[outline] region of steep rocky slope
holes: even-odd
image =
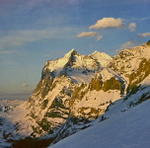
[[[95,147],[93,148],[106,147],[114,147],[118,148],[122,147],[127,148],[131,147],[134,148],[138,148],[142,147],[149,148],[150,142],[148,136],[149,138],[150,121],[148,117],[150,109],[149,107],[150,103],[150,73],[144,80],[140,82],[137,89],[133,91],[132,91],[125,96],[109,105],[107,108],[106,112],[101,116],[97,118],[98,119],[93,122],[93,127],[85,130],[73,135],[73,136],[68,137],[65,139],[50,147],[55,148],[60,148],[64,147],[65,148],[70,147],[74,148],[78,147],[87,148]]]
[[[90,55],[86,56],[78,54],[74,49],[69,52],[62,58],[60,58],[54,61],[48,61],[45,65],[42,72],[41,80],[38,85],[33,94],[27,103],[28,110],[30,110],[29,116],[36,122],[32,125],[33,131],[32,135],[37,136],[42,135],[48,132],[55,135],[67,122],[73,122],[69,124],[80,124],[79,127],[84,128],[84,123],[87,123],[95,119],[100,115],[104,113],[108,105],[113,101],[119,99],[124,92],[125,82],[123,78],[119,76],[116,72],[112,71],[108,66],[112,60],[112,58],[104,53],[96,52]],[[71,132],[63,135],[71,134]],[[78,131],[78,126],[76,126],[76,127]],[[82,121],[83,123],[81,127]]]
[[[89,124],[89,122],[95,119],[100,115],[104,114],[109,104],[119,99],[125,95],[134,93],[139,86],[141,81],[145,79],[150,73],[149,65],[150,59],[150,49],[148,45],[145,44],[140,46],[129,49],[125,49],[121,51],[117,56],[111,57],[104,53],[95,52],[90,55],[86,56],[78,54],[74,49],[68,52],[64,57],[57,59],[53,61],[48,61],[43,68],[41,80],[27,104],[30,111],[29,116],[35,121],[33,127],[33,135],[37,136],[42,135],[48,132],[53,133],[56,137],[57,133],[60,135],[60,130],[64,124],[67,132],[66,134],[63,130],[63,137],[73,133],[77,130],[88,126],[85,123]],[[69,127],[71,123],[72,127],[72,132]],[[69,134],[67,129],[69,128]]]
[[[113,148],[111,147],[120,148],[139,148],[143,147],[145,148],[149,148],[150,143],[149,139],[150,133],[150,119],[148,118],[150,110],[149,105],[150,107],[150,101],[147,101],[142,104],[125,112],[118,114],[117,114],[111,118],[102,122],[97,122],[94,126],[83,131],[81,131],[61,141],[54,145],[49,147],[50,148],[92,148],[90,147],[97,148],[101,148],[99,147],[106,148]]]
[[[150,46],[147,44],[143,44],[145,45],[138,46],[131,49],[125,49],[121,51],[120,52],[114,59],[110,66],[113,70],[118,72],[121,76],[122,74],[126,80],[127,80],[128,84],[127,92],[131,91],[133,89],[143,80],[150,74]]]

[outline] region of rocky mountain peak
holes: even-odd
[[[148,76],[150,71],[147,65],[149,65],[149,61],[143,59],[145,54],[149,51],[149,47],[147,45],[143,45],[128,49],[124,49],[114,58],[104,53],[96,51],[89,55],[81,55],[77,53],[75,49],[70,50],[65,56],[52,61],[48,61],[42,70],[48,75],[52,74],[55,76],[51,78],[44,77],[40,82],[34,94],[31,98],[29,102],[30,110],[31,114],[30,117],[38,123],[34,125],[34,128],[41,128],[40,134],[36,131],[33,131],[35,135],[40,135],[44,134],[50,131],[57,132],[58,129],[62,129],[57,125],[67,126],[65,129],[68,129],[68,122],[71,124],[76,121],[80,123],[80,119],[88,120],[92,120],[96,118],[105,112],[109,104],[119,99],[123,96],[132,91],[135,86],[136,86]],[[48,129],[45,129],[45,124],[48,125]],[[73,121],[69,121],[71,117]],[[110,64],[112,61],[113,65]],[[61,138],[64,136],[60,136]]]
[[[71,49],[70,51],[66,53],[64,57],[66,57],[64,58],[70,57],[74,55],[78,55],[77,51],[75,49]]]
[[[57,60],[51,60],[47,61],[43,69],[45,75],[45,72],[51,73],[55,73],[55,76],[59,76],[57,75],[64,73],[68,75],[68,72],[70,75],[70,72],[82,73],[83,72],[87,73],[88,72],[94,72],[98,70],[102,67],[107,67],[107,66],[113,58],[103,52],[99,52],[97,51],[89,55],[80,55],[75,49],[71,49],[68,53],[66,53],[64,57],[56,59]],[[72,76],[72,73],[71,74]]]
[[[51,72],[55,73],[56,76],[59,75],[60,72],[64,70],[67,66],[71,66],[75,55],[79,55],[75,49],[70,50],[67,54],[66,53],[64,57],[59,58],[55,60],[51,60],[47,61],[43,69],[44,73],[46,72],[51,73]]]
[[[100,52],[96,50],[97,51],[95,51],[90,55],[93,56],[103,56],[109,58],[107,59],[112,59],[111,56],[103,52]]]
[[[149,58],[150,56],[150,46],[146,44],[138,46],[136,46],[132,48],[130,48],[124,49],[119,52],[119,55],[126,57],[124,56],[130,56],[144,58],[142,57],[147,58]]]
[[[90,56],[96,60],[100,63],[102,67],[107,67],[110,62],[112,61],[112,57],[105,53],[104,52],[94,51]]]

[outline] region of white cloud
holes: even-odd
[[[135,46],[135,45],[134,41],[128,41],[124,43],[121,45],[121,48],[125,49],[123,48],[129,48]]]
[[[96,40],[102,40],[103,38],[103,36],[101,35],[97,35],[96,38]]]
[[[139,34],[140,37],[146,37],[150,36],[150,32],[147,32]]]
[[[150,16],[146,17],[140,18],[141,21],[146,21],[150,19]]]
[[[134,21],[146,21],[150,19],[150,16],[145,16],[147,17],[136,17],[130,18]]]
[[[0,49],[5,49],[12,48],[18,46],[20,46],[24,44],[37,41],[41,40],[46,39],[64,38],[64,34],[68,34],[66,36],[67,38],[67,36],[70,32],[71,31],[77,28],[71,28],[68,27],[64,28],[50,28],[38,30],[23,30],[13,31],[9,31],[9,35],[1,37],[0,38]]]
[[[75,37],[79,38],[88,37],[96,37],[96,40],[100,40],[104,37],[103,36],[98,34],[99,33],[93,32],[82,32],[76,35],[78,36]]]
[[[82,32],[77,35],[78,38],[87,37],[92,37],[97,36],[97,33],[95,32]]]
[[[54,33],[49,30],[20,30],[18,31],[11,31],[9,35],[4,37],[0,38],[0,44],[1,48],[4,48],[8,46],[9,47],[15,46],[19,46],[29,42],[31,42],[39,40],[51,38],[49,37]]]
[[[13,54],[17,52],[14,50],[4,50],[6,49],[2,50],[4,49],[0,49],[0,55],[7,54]]]
[[[128,28],[131,32],[134,32],[135,31],[137,26],[136,23],[129,23]]]
[[[113,28],[118,28],[123,26],[123,19],[119,18],[115,18],[110,17],[106,18],[103,18],[99,20],[97,20],[96,24],[89,26],[90,29],[98,29]]]

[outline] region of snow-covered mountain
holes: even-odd
[[[125,82],[123,78],[119,76],[116,72],[112,71],[108,66],[112,60],[112,58],[106,54],[98,52],[95,52],[90,55],[86,56],[78,54],[75,50],[71,50],[62,58],[57,59],[54,61],[48,61],[43,68],[41,80],[27,104],[28,108],[30,111],[30,117],[36,122],[36,126],[34,123],[34,129],[38,129],[39,131],[34,130],[33,134],[36,136],[44,134],[48,131],[56,134],[58,132],[60,136],[60,130],[65,123],[72,122],[76,122],[77,124],[81,122],[89,122],[93,120],[103,113],[104,113],[109,103],[116,100],[120,98],[123,93],[123,89],[125,88]],[[68,132],[70,133],[65,133],[63,137],[72,133]],[[45,127],[45,124],[52,126]],[[108,85],[113,82],[112,86]],[[98,96],[102,96],[101,100]],[[84,124],[80,127],[83,128]],[[75,128],[72,132],[74,132]]]
[[[108,119],[113,120],[117,114],[120,116],[125,112],[149,99],[150,95],[150,46],[146,44],[129,49],[122,49],[117,56],[112,57],[104,53],[96,51],[89,55],[80,55],[77,51],[73,49],[67,53],[64,57],[54,60],[47,61],[43,68],[40,82],[38,84],[31,97],[24,103],[18,106],[7,114],[6,118],[16,127],[17,122],[17,131],[14,132],[13,137],[20,135],[22,137],[30,136],[33,137],[42,137],[42,139],[51,139],[51,145],[70,135],[88,127],[97,124],[101,121]]]

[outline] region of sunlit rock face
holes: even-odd
[[[119,52],[119,54],[114,57],[111,57],[107,54],[95,51],[95,52],[89,55],[80,55],[77,51],[73,49],[68,52],[64,57],[51,61],[47,61],[43,69],[42,73],[41,80],[38,85],[33,94],[30,98],[27,104],[29,110],[31,110],[29,115],[33,121],[34,120],[36,124],[33,125],[34,130],[33,133],[36,136],[44,134],[48,132],[56,133],[53,131],[59,131],[60,127],[69,122],[75,122],[76,123],[85,121],[87,123],[95,119],[99,116],[105,112],[109,104],[119,99],[137,87],[138,87],[138,84],[148,76],[150,71],[148,67],[146,67],[149,63],[150,52],[149,47],[146,43],[145,45],[138,46],[130,49],[125,49]],[[41,131],[36,131],[37,127]],[[134,77],[135,74],[138,77]]]
[[[47,61],[43,69],[41,79],[34,92],[27,103],[28,110],[30,110],[29,117],[31,117],[31,120],[34,120],[36,124],[33,125],[33,131],[32,135],[37,136],[42,135],[48,132],[53,133],[59,131],[60,127],[67,123],[70,122],[88,122],[96,118],[103,113],[109,103],[117,98],[120,98],[120,91],[124,83],[121,77],[120,79],[116,74],[111,72],[108,67],[109,63],[114,59],[105,53],[95,52],[87,56],[81,55],[73,49],[67,53],[64,57],[57,59],[53,61]],[[109,97],[109,98],[105,97],[104,99],[98,99],[98,94],[99,95],[105,93],[107,94],[106,89],[108,89],[105,81],[109,81],[109,78],[118,83],[116,88],[112,88],[112,92],[109,92],[109,96],[115,90],[115,94],[113,98]],[[97,88],[95,88],[93,81],[94,80],[103,82],[102,86],[96,86],[101,91],[97,92]],[[96,91],[97,95],[94,99],[93,97],[87,99],[89,93],[94,94],[94,91]],[[84,107],[81,102],[85,102],[85,98],[87,103]],[[92,104],[89,107],[88,104]],[[100,107],[100,105],[104,107]]]

